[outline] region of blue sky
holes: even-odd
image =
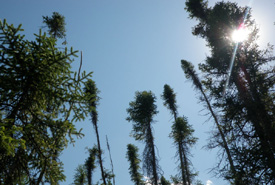
[[[8,23],[16,25],[22,23],[27,39],[33,39],[33,33],[37,33],[42,25],[42,15],[52,15],[52,11],[57,11],[66,17],[67,38],[68,46],[83,52],[83,69],[88,72],[93,71],[93,78],[96,82],[99,89],[101,98],[99,109],[99,131],[104,151],[105,167],[111,169],[105,140],[105,136],[108,135],[114,166],[117,185],[125,185],[132,184],[128,171],[129,166],[126,157],[126,144],[131,143],[139,146],[141,154],[144,147],[143,143],[139,143],[129,136],[132,125],[125,120],[127,116],[126,110],[130,101],[134,100],[135,91],[151,90],[158,98],[157,104],[159,113],[155,118],[154,130],[155,140],[160,158],[160,164],[166,178],[177,173],[174,156],[175,152],[172,141],[168,136],[171,130],[172,117],[164,106],[160,97],[164,84],[169,84],[177,94],[177,99],[179,107],[179,114],[187,116],[190,123],[195,130],[195,136],[199,138],[198,144],[191,150],[194,156],[192,160],[195,170],[199,172],[198,178],[205,183],[210,180],[216,185],[224,185],[228,183],[215,177],[209,171],[217,161],[216,151],[207,151],[201,148],[207,144],[208,133],[213,129],[213,123],[205,114],[204,107],[200,104],[190,82],[186,81],[180,66],[180,59],[186,59],[196,65],[204,60],[209,53],[204,41],[200,38],[195,37],[191,34],[192,28],[197,22],[189,19],[184,9],[184,1],[176,0],[171,1],[165,0],[118,0],[114,1],[106,0],[83,0],[79,1],[73,0],[0,0],[0,19],[6,18]],[[78,164],[83,164],[87,156],[85,147],[92,147],[97,141],[91,124],[88,117],[85,122],[77,123],[77,128],[83,128],[84,138],[77,140],[74,147],[70,145],[62,154],[61,159],[64,164],[64,168],[67,181],[60,184],[65,185],[73,182],[74,171]],[[260,36],[259,44],[264,48],[268,42],[275,44],[274,24],[275,18],[274,10],[275,6],[275,0],[254,0],[252,7],[252,13],[260,29]],[[79,59],[76,59],[72,69],[77,70],[79,65]],[[248,5],[250,0],[239,0],[240,5]],[[210,0],[208,4],[213,5],[218,1]],[[99,171],[97,169],[95,179],[99,179]]]

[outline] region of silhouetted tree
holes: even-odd
[[[188,157],[189,152],[189,148],[193,146],[198,138],[193,137],[192,135],[194,131],[191,127],[187,122],[187,119],[184,117],[181,118],[177,117],[178,112],[177,110],[176,99],[176,95],[173,90],[169,85],[165,84],[164,86],[164,90],[162,96],[163,101],[164,99],[164,106],[166,106],[171,112],[174,118],[174,123],[172,126],[172,131],[170,135],[170,137],[172,137],[177,148],[177,154],[179,158],[180,163],[179,168],[181,173],[181,177],[183,184],[191,184],[191,178],[190,163]]]
[[[162,176],[160,180],[160,185],[171,185],[171,183],[167,180],[163,177],[165,176]]]
[[[219,132],[218,135],[219,136],[221,137],[222,141],[222,142],[218,144],[223,148],[224,148],[225,152],[226,152],[228,161],[229,161],[230,169],[234,175],[235,177],[236,175],[236,173],[232,157],[229,146],[227,141],[223,129],[222,131],[222,127],[218,120],[218,118],[213,110],[209,100],[203,89],[203,87],[201,83],[199,78],[194,69],[194,66],[190,63],[184,60],[181,61],[182,69],[183,69],[185,74],[186,74],[186,78],[192,80],[194,86],[197,91],[198,89],[203,96],[204,97],[200,99],[205,102],[207,106],[207,108],[210,112],[215,122],[217,128]],[[235,180],[237,181],[236,184],[240,183],[238,181],[240,180]]]
[[[275,128],[274,89],[275,85],[274,74],[274,67],[271,65],[275,58],[272,54],[272,47],[265,50],[260,50],[256,42],[258,30],[254,25],[254,21],[251,18],[249,7],[241,8],[236,3],[224,2],[218,2],[212,7],[208,7],[206,1],[200,0],[189,0],[186,3],[190,17],[199,21],[198,25],[194,27],[193,34],[201,37],[205,39],[210,50],[211,55],[206,58],[205,62],[199,65],[203,78],[202,84],[212,105],[213,110],[219,111],[220,128],[227,140],[228,148],[231,154],[232,162],[228,160],[220,169],[220,174],[226,179],[236,184],[275,184]],[[241,25],[250,28],[251,32],[248,39],[241,43],[235,43],[231,38],[232,31],[236,29]],[[210,147],[221,146],[225,143],[218,138],[214,136]]]
[[[152,92],[142,91],[144,92],[136,92],[135,100],[129,103],[130,107],[126,110],[129,115],[126,120],[134,122],[133,127],[132,136],[137,140],[145,142],[145,148],[143,152],[143,168],[146,172],[148,177],[151,179],[153,184],[157,185],[158,177],[158,172],[160,169],[158,165],[158,160],[156,156],[155,150],[154,139],[152,131],[153,116],[159,112],[156,110],[157,106],[155,104],[156,98]]]

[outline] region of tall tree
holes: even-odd
[[[233,173],[233,174],[235,181],[234,181],[236,185],[241,184],[241,183],[236,172],[229,146],[228,147],[228,142],[225,135],[223,128],[222,130],[222,126],[220,123],[216,114],[213,109],[211,104],[207,96],[204,91],[203,86],[198,76],[195,71],[194,66],[190,63],[184,60],[181,61],[182,67],[183,71],[184,70],[187,79],[191,79],[195,88],[195,89],[199,90],[202,95],[202,96],[201,100],[206,103],[207,108],[210,112],[215,122],[216,126],[218,130],[218,136],[220,136],[222,140],[222,142],[219,142],[219,144],[225,151],[227,155],[227,158],[229,162],[231,173]]]
[[[74,141],[72,136],[83,136],[80,132],[76,130],[74,123],[85,118],[88,108],[85,103],[85,95],[80,88],[87,78],[91,77],[91,73],[87,74],[83,73],[78,75],[71,70],[71,57],[76,56],[76,51],[69,50],[60,51],[56,46],[56,40],[53,39],[39,33],[33,41],[24,40],[24,35],[20,35],[21,25],[18,28],[7,24],[5,20],[0,23],[0,99],[0,175],[0,184],[13,184],[22,178],[28,184],[40,184],[44,181],[51,182],[56,185],[60,181],[65,179],[63,172],[63,166],[56,155],[64,149],[69,141]]]
[[[106,180],[103,163],[102,156],[102,152],[100,142],[100,140],[98,128],[98,114],[97,109],[96,109],[100,99],[98,95],[99,91],[96,86],[95,82],[92,80],[90,79],[86,82],[84,90],[86,94],[87,99],[87,103],[89,107],[90,114],[92,121],[93,126],[96,134],[98,151],[98,155],[101,172],[102,180],[104,185],[107,185]]]
[[[187,120],[185,117],[180,118],[176,115],[178,114],[176,100],[176,95],[173,90],[169,85],[165,84],[164,86],[164,90],[162,96],[163,101],[164,99],[164,106],[166,106],[170,111],[174,118],[174,123],[172,126],[172,131],[170,135],[174,140],[174,144],[176,145],[177,149],[177,154],[179,158],[180,163],[179,168],[181,173],[181,177],[183,184],[191,184],[191,178],[190,163],[188,157],[189,152],[189,148],[194,145],[197,139],[197,138],[193,137],[192,135],[194,131],[191,127],[192,126],[188,125]]]
[[[144,183],[142,179],[142,174],[140,172],[140,164],[139,166],[140,161],[138,153],[138,149],[135,145],[131,144],[128,144],[127,147],[127,152],[126,156],[130,164],[129,170],[130,176],[131,174],[131,179],[135,184],[136,185],[143,185]]]
[[[61,38],[61,39],[66,37],[66,30],[65,25],[66,25],[65,21],[65,17],[59,13],[57,12],[53,12],[53,15],[51,17],[47,16],[43,16],[43,23],[45,23],[47,25],[49,34],[54,38],[57,39],[57,38]]]
[[[232,174],[232,170],[225,164],[221,169],[221,175],[226,179],[239,179],[244,184],[275,184],[275,125],[274,92],[275,84],[273,63],[275,58],[272,54],[272,47],[265,50],[260,50],[256,42],[257,38],[258,29],[254,26],[254,22],[251,18],[249,7],[241,8],[236,3],[224,2],[217,3],[212,7],[208,7],[206,1],[200,0],[190,0],[186,2],[186,9],[189,13],[191,18],[194,18],[200,22],[193,30],[193,34],[201,37],[205,39],[211,51],[211,55],[206,58],[205,62],[199,65],[201,71],[204,79],[202,83],[207,91],[208,96],[211,97],[212,106],[215,110],[220,112],[221,128],[225,136],[228,140],[229,147],[236,172]],[[247,40],[243,42],[235,43],[231,38],[232,31],[240,27],[250,28],[251,32]],[[221,146],[218,139],[214,137],[213,146]]]
[[[142,92],[136,92],[135,100],[129,103],[129,107],[127,110],[128,115],[127,119],[130,123],[130,121],[134,122],[133,127],[132,136],[137,140],[145,142],[145,148],[143,152],[143,168],[146,172],[148,177],[152,180],[152,184],[157,185],[158,179],[158,173],[160,169],[158,165],[158,160],[156,156],[155,150],[154,139],[152,131],[153,116],[158,113],[157,108],[155,104],[156,98],[154,94],[150,91],[144,91]]]

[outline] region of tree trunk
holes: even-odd
[[[101,174],[103,182],[104,185],[107,185],[105,177],[104,169],[103,164],[102,157],[101,153],[102,154],[100,143],[99,135],[98,130],[97,123],[94,124],[94,125],[96,133],[97,140],[98,150],[98,154],[101,171]]]
[[[184,168],[185,170],[184,165],[184,160],[183,153],[182,144],[180,143],[178,143],[179,155],[180,158],[181,172],[183,184],[186,185],[186,180],[185,171]]]
[[[149,122],[148,129],[148,133],[150,138],[149,139],[149,146],[153,148],[150,149],[152,150],[152,154],[153,162],[152,161],[153,173],[154,180],[153,184],[155,185],[158,185],[157,181],[158,181],[157,169],[156,160],[155,152],[154,143],[154,139],[152,134],[151,125]]]
[[[183,151],[183,156],[185,165],[185,169],[187,180],[186,180],[188,184],[189,185],[191,185],[191,181],[190,174],[188,167],[188,162],[187,157],[184,150]]]
[[[204,99],[207,104],[208,108],[211,113],[212,117],[213,117],[223,142],[223,146],[222,147],[224,148],[227,155],[230,166],[230,168],[235,178],[235,183],[236,185],[240,185],[241,183],[237,178],[237,176],[233,161],[228,145],[224,134],[218,120],[216,116],[208,99],[202,88],[200,86],[200,90],[203,95]]]

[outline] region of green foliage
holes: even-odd
[[[180,178],[181,179],[178,175],[174,175],[176,176],[171,176],[170,178],[172,182],[172,183],[176,185],[180,183],[181,182]]]
[[[140,161],[138,153],[138,149],[135,145],[131,144],[128,144],[127,147],[127,152],[126,157],[130,164],[129,170],[130,176],[131,174],[131,179],[135,184],[136,185],[141,185],[145,183],[142,180],[142,174],[140,172]]]
[[[193,34],[205,38],[212,54],[206,58],[205,62],[199,65],[203,78],[202,85],[206,88],[203,92],[201,87],[200,91],[205,93],[205,97],[210,97],[208,104],[212,103],[213,107],[212,112],[219,111],[219,115],[220,126],[218,126],[219,131],[215,132],[209,144],[209,148],[222,147],[226,147],[224,140],[226,139],[228,144],[227,149],[231,157],[224,160],[222,152],[220,155],[222,159],[217,169],[219,169],[218,174],[234,184],[275,184],[275,145],[274,134],[275,136],[274,107],[275,98],[274,91],[275,84],[274,75],[274,57],[272,54],[272,46],[265,50],[260,50],[256,42],[258,31],[252,19],[248,8],[239,7],[236,3],[224,2],[217,3],[212,7],[207,7],[205,1],[194,0],[189,2],[196,2],[196,5],[187,4],[187,8],[191,18],[195,18],[199,21],[198,25],[194,28]],[[231,39],[231,33],[244,21],[244,26],[251,30],[248,40],[242,43],[236,45]],[[227,71],[229,68],[233,51],[236,46],[236,55],[231,76],[227,76]],[[196,11],[200,9],[207,13],[203,16]],[[224,90],[227,78],[229,78],[229,83],[225,92]]]
[[[172,132],[170,133],[170,137],[174,139],[174,144],[177,148],[177,155],[179,159],[180,165],[179,163],[179,168],[181,175],[182,182],[185,184],[191,184],[191,178],[192,174],[190,169],[191,163],[188,158],[190,153],[189,151],[192,146],[196,143],[197,139],[197,138],[193,137],[192,135],[194,131],[191,126],[187,123],[187,118],[183,116],[184,117],[177,117],[176,95],[173,91],[173,90],[170,86],[166,84],[164,87],[164,91],[162,95],[162,97],[164,101],[164,105],[169,109],[171,113],[174,117],[174,123],[172,126]]]
[[[43,24],[44,22],[47,26],[49,30],[48,31],[51,36],[56,39],[59,38],[65,38],[66,36],[66,32],[65,25],[66,25],[65,21],[65,17],[57,12],[53,12],[53,13],[52,17],[47,16],[43,16]]]
[[[91,149],[88,149],[89,153],[89,155],[85,162],[86,174],[87,172],[88,185],[92,185],[92,179],[93,171],[94,171],[96,167],[95,162],[98,154],[98,150],[97,146],[95,146]]]
[[[160,180],[160,184],[163,185],[171,185],[171,183],[167,180],[163,177],[165,176],[162,176]]]
[[[155,95],[150,91],[149,92],[145,91],[141,92],[136,92],[135,101],[133,101],[129,103],[130,107],[127,110],[127,111],[129,115],[130,116],[125,119],[130,122],[131,121],[137,123],[133,125],[133,129],[132,133],[133,137],[137,140],[144,140],[147,134],[146,132],[148,128],[153,121],[153,116],[157,114],[158,113],[157,108],[156,104],[155,106],[156,99]]]
[[[103,182],[104,185],[107,185],[106,178],[106,176],[103,164],[102,156],[102,152],[101,147],[99,134],[98,127],[98,116],[97,109],[96,109],[100,99],[98,96],[99,90],[98,90],[94,81],[90,79],[85,84],[84,90],[86,99],[86,102],[89,108],[90,116],[91,114],[92,123],[94,127],[97,139],[98,155],[99,162],[101,171],[101,174]]]
[[[143,169],[146,171],[147,175],[151,180],[153,185],[157,185],[159,170],[160,172],[160,168],[158,165],[158,160],[155,153],[154,137],[153,137],[151,125],[153,121],[153,116],[157,114],[157,107],[155,104],[156,98],[154,94],[150,91],[145,91],[141,92],[136,92],[135,100],[129,103],[130,107],[127,110],[129,117],[125,118],[130,122],[130,121],[134,122],[133,126],[132,135],[136,140],[143,141],[146,145],[143,152]]]
[[[188,124],[187,120],[184,116],[182,117],[178,117],[175,122],[172,126],[172,131],[170,135],[170,137],[174,139],[174,144],[177,148],[177,156],[179,157],[180,165],[179,163],[179,168],[181,173],[182,179],[183,182],[187,182],[190,184],[192,180],[191,181],[193,174],[192,176],[191,169],[191,163],[189,159],[190,155],[190,148],[196,143],[197,139],[193,135],[194,130],[192,129],[191,125]]]
[[[78,166],[75,171],[74,179],[74,183],[71,185],[87,185],[87,174],[86,167],[83,165],[78,165]]]
[[[95,82],[93,80],[89,79],[85,84],[84,92],[85,92],[87,103],[89,107],[89,111],[91,116],[93,125],[96,126],[97,126],[98,118],[97,107],[99,103],[100,98],[98,97],[99,91],[96,86]]]
[[[28,184],[40,184],[42,180],[49,181],[53,184],[65,179],[62,164],[58,159],[58,155],[67,145],[69,141],[74,142],[73,136],[81,137],[82,135],[74,126],[75,121],[83,120],[87,114],[88,108],[85,103],[85,97],[80,87],[83,85],[87,78],[91,77],[91,73],[87,74],[78,74],[71,71],[72,57],[76,56],[76,51],[70,50],[61,51],[56,48],[56,40],[41,34],[36,35],[35,41],[29,41],[24,39],[24,35],[20,35],[21,25],[17,27],[7,24],[5,20],[0,23],[0,122],[0,182],[2,181],[6,184],[11,184],[18,179],[23,177],[27,180]]]
[[[193,137],[194,129],[188,123],[187,118],[183,116],[184,117],[179,117],[177,118],[175,123],[172,126],[172,131],[170,135],[174,140],[176,144],[177,143],[182,142],[182,144],[189,145],[189,147],[193,146],[196,143],[197,139],[198,138]]]
[[[164,86],[164,90],[162,96],[161,96],[164,101],[164,106],[166,106],[171,112],[174,116],[174,119],[178,118],[177,117],[177,110],[176,99],[176,95],[173,90],[169,85],[165,84]]]

